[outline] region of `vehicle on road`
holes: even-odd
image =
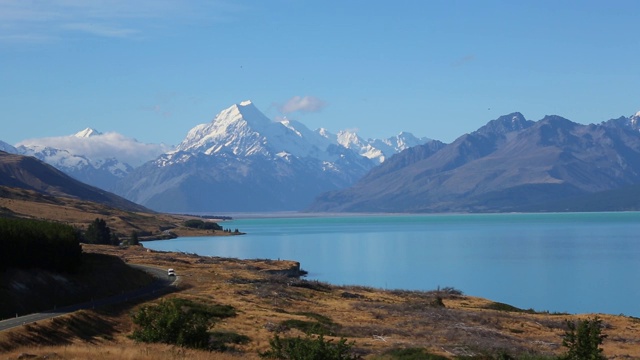
[[[176,276],[175,271],[174,269],[170,268],[169,267],[167,274],[169,276]]]

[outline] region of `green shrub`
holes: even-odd
[[[532,309],[527,309],[527,310],[519,308],[516,307],[508,304],[497,302],[493,302],[484,308],[488,309],[507,312],[526,313],[531,314],[535,314],[536,312]]]
[[[216,320],[236,315],[234,308],[226,305],[209,305],[198,303],[185,299],[174,298],[162,301],[158,304],[141,307],[131,318],[138,327],[131,336],[135,340],[143,342],[158,342],[193,348],[215,350],[222,350],[227,347],[221,345],[221,337],[214,338],[208,331]],[[233,339],[238,341],[238,337]]]
[[[214,222],[198,220],[196,219],[191,219],[193,220],[188,220],[184,222],[184,226],[186,227],[198,229],[211,230],[223,230],[223,228],[218,224]]]
[[[260,354],[262,358],[301,360],[345,360],[358,359],[359,357],[352,352],[353,343],[347,343],[346,339],[342,338],[337,342],[333,342],[333,340],[325,340],[322,335],[316,336],[307,335],[305,338],[298,337],[294,338],[281,338],[276,334],[270,341],[270,350]]]
[[[384,355],[391,357],[392,359],[403,360],[447,360],[447,358],[442,356],[428,353],[425,349],[419,348],[406,348],[404,349],[392,349],[385,352]]]
[[[576,326],[576,322],[565,321],[568,328],[564,335],[562,345],[568,348],[568,353],[562,358],[569,360],[594,360],[605,359],[600,346],[606,336],[602,334],[602,322],[597,316],[593,319],[580,320]]]
[[[340,326],[332,321],[331,319],[323,315],[311,312],[299,312],[295,315],[301,315],[316,321],[308,321],[296,319],[291,319],[283,321],[280,324],[283,329],[297,329],[307,334],[326,335],[336,336]]]
[[[112,233],[110,228],[107,225],[105,220],[100,218],[96,218],[88,227],[84,235],[86,243],[94,244],[118,245],[117,241],[119,241],[116,235]]]

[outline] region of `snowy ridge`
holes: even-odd
[[[638,129],[639,124],[640,120],[640,111],[639,111],[634,114],[636,115],[631,116],[630,119],[631,127]]]
[[[162,144],[143,144],[117,133],[103,133],[91,128],[87,128],[74,134],[65,136],[24,140],[17,145],[16,152],[20,154],[35,157],[42,161],[51,165],[83,182],[108,190],[112,189],[118,179],[122,179],[133,170],[133,166],[137,166],[155,158],[170,149]]]
[[[47,163],[63,171],[67,171],[73,168],[76,169],[80,169],[91,165],[90,160],[81,155],[75,155],[64,149],[57,149],[45,146],[34,145],[27,147],[22,145],[18,147],[20,154],[35,157],[42,161]]]
[[[611,126],[619,126],[633,130],[640,131],[640,110],[634,114],[628,117],[621,117],[616,119],[612,119],[603,123],[604,125]]]
[[[259,111],[251,101],[243,101],[220,112],[210,123],[197,125],[189,131],[186,137],[176,148],[173,153],[183,152],[188,153],[203,153],[207,155],[226,154],[243,157],[261,156],[269,158],[283,158],[287,155],[299,158],[314,158],[329,163],[337,161],[341,156],[334,151],[330,150],[331,146],[341,146],[377,163],[383,162],[385,158],[409,147],[422,144],[429,140],[425,138],[419,139],[408,133],[402,133],[397,136],[382,140],[364,140],[352,131],[344,130],[335,135],[323,128],[313,131],[298,121],[286,119],[279,121],[272,121]],[[157,166],[166,166],[172,163],[171,156],[164,156],[156,161]]]
[[[73,135],[74,137],[83,138],[88,138],[88,137],[101,135],[103,134],[94,129],[90,128],[87,128]]]
[[[87,163],[96,168],[100,168],[105,161],[115,159],[130,166],[136,166],[153,159],[171,148],[163,144],[144,144],[115,132],[103,133],[91,128],[87,128],[72,135],[24,140],[17,144],[18,151],[23,154],[34,156],[54,166],[65,163],[70,166],[70,164],[87,165]],[[61,159],[64,157],[77,158],[75,159]]]
[[[339,131],[337,135],[332,134],[325,129],[322,128],[317,130],[317,133],[326,138],[332,140],[336,143],[346,148],[353,150],[362,156],[375,161],[377,163],[382,163],[387,158],[392,155],[411,147],[424,144],[432,140],[426,137],[418,138],[412,134],[407,132],[402,132],[396,136],[383,139],[371,139],[365,140],[352,131],[347,130]]]
[[[186,137],[176,148],[175,152],[181,152],[204,153],[208,155],[226,153],[242,157],[260,156],[267,157],[282,157],[282,154],[288,154],[300,158],[315,158],[328,161],[335,161],[335,157],[326,151],[333,142],[315,132],[311,131],[302,123],[287,119],[277,122],[270,120],[264,115],[249,101],[244,101],[220,112],[210,123],[198,125],[189,131]]]

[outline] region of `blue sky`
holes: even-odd
[[[520,110],[531,121],[553,113],[581,123],[594,123],[640,111],[640,31],[636,22],[640,13],[640,1],[306,1],[272,0],[267,1],[69,0],[32,1],[0,0],[0,140],[13,144],[27,138],[68,135],[90,126],[104,132],[114,131],[146,142],[178,144],[193,126],[210,121],[220,110],[250,98],[270,119],[286,117],[304,122],[311,130],[322,126],[333,132],[343,129],[356,129],[362,137],[386,137],[405,131],[449,142],[499,116]]]

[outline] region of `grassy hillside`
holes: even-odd
[[[134,231],[151,236],[162,236],[164,230],[168,230],[180,236],[201,235],[215,235],[211,230],[190,229],[183,226],[185,220],[191,219],[195,217],[164,214],[149,212],[138,212],[122,210],[97,203],[70,198],[50,196],[31,190],[0,186],[0,217],[12,217],[42,219],[68,224],[80,229],[86,229],[91,222],[98,218],[103,218],[114,232],[120,236],[129,236]],[[221,232],[214,233],[223,236],[228,234]]]
[[[94,311],[86,311],[6,332],[0,333],[0,347],[10,359],[24,353],[67,359],[99,358],[104,359],[207,359],[258,359],[257,353],[269,348],[269,341],[278,331],[282,337],[303,336],[305,331],[325,330],[330,340],[342,337],[355,342],[354,349],[366,359],[394,359],[390,351],[408,348],[405,353],[424,351],[450,358],[493,359],[504,353],[517,358],[538,359],[563,353],[562,336],[565,330],[565,320],[593,318],[590,314],[580,315],[554,314],[525,310],[459,293],[451,289],[423,292],[377,289],[354,286],[334,286],[320,282],[300,280],[269,274],[268,270],[287,269],[296,264],[283,261],[229,259],[174,253],[148,252],[138,246],[125,249],[101,246],[87,247],[87,252],[114,255],[128,262],[148,264],[175,268],[179,278],[178,291],[164,296],[183,298],[203,303],[231,305],[238,315],[216,324],[212,330],[249,336],[249,343],[237,345],[225,354],[177,348],[169,345],[136,343],[128,337],[135,327],[129,314],[142,304],[131,304]],[[640,320],[632,317],[600,315],[605,327],[604,355],[610,358],[640,358]]]

